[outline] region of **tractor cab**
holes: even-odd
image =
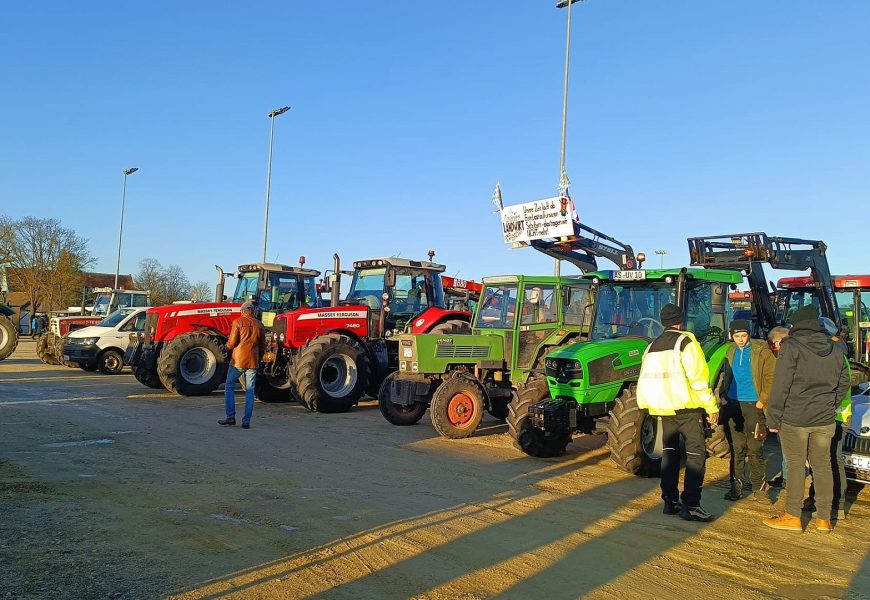
[[[150,291],[143,291],[106,288],[96,288],[93,290],[96,294],[91,313],[95,316],[100,316],[104,317],[114,312],[119,309],[130,308],[142,308],[149,307],[151,303]]]
[[[301,267],[295,267],[273,263],[257,263],[241,265],[235,275],[226,275],[218,267],[219,277],[218,292],[215,297],[217,302],[243,303],[250,300],[256,304],[260,312],[261,321],[265,327],[271,327],[275,317],[279,313],[292,311],[301,308],[316,308],[324,306],[317,284],[317,279],[320,275],[320,271],[304,268],[304,256],[300,260]],[[223,284],[225,276],[234,276],[237,280],[235,290],[232,297],[223,297]]]

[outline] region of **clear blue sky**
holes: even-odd
[[[431,247],[450,272],[468,278],[509,272],[550,273],[553,262],[531,250],[511,251],[504,245],[490,199],[496,180],[502,183],[506,205],[551,196],[557,188],[566,14],[550,0],[335,1],[329,2],[48,2],[7,4],[0,28],[0,214],[54,216],[90,240],[98,271],[114,271],[122,169],[134,165],[141,170],[129,178],[122,272],[134,272],[143,257],[181,265],[193,280],[213,280],[213,263],[227,268],[261,258],[269,109],[288,104],[294,108],[276,121],[269,258],[292,263],[303,253],[312,267],[327,269],[336,250],[346,260],[393,254],[422,258]],[[826,240],[834,272],[870,271],[867,249],[870,197],[870,1],[703,1],[589,0],[574,6],[567,163],[574,197],[583,221],[647,252],[667,248],[666,265],[686,262],[686,236],[753,230]]]

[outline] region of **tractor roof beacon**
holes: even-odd
[[[683,310],[685,328],[696,336],[704,350],[710,370],[710,385],[716,387],[727,346],[727,327],[730,321],[729,290],[747,278],[761,336],[778,323],[761,266],[765,262],[778,269],[810,270],[820,282],[831,282],[823,242],[766,236],[763,232],[688,239],[692,268],[590,273],[596,301],[588,342],[576,343],[549,355],[546,366],[549,397],[537,403],[524,400],[523,390],[517,393],[516,421],[510,429],[518,446],[531,456],[561,455],[574,432],[590,433],[605,425],[612,459],[619,467],[634,474],[650,476],[659,472],[661,455],[661,438],[657,420],[639,410],[634,393],[643,353],[651,341],[663,331],[658,314],[664,304],[673,303]],[[829,283],[818,287],[815,294],[824,315],[836,315],[836,302]],[[719,457],[728,451],[720,427],[708,441],[708,452]]]
[[[443,436],[454,439],[472,436],[486,411],[500,419],[508,418],[511,399],[518,388],[529,387],[541,396],[547,394],[543,376],[545,356],[554,349],[587,337],[594,297],[590,292],[591,281],[578,277],[506,275],[484,278],[481,299],[476,308],[471,334],[406,334],[399,336],[400,361],[399,371],[388,378],[379,390],[379,407],[386,420],[395,425],[409,425],[418,422],[428,409],[434,428]],[[636,267],[643,255],[636,256],[630,246],[574,221],[574,236],[533,240],[526,244],[549,256],[570,262],[584,271],[598,269],[596,257],[607,258],[621,268]]]

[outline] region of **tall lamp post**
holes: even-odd
[[[122,170],[123,177],[120,220],[119,233],[118,250],[115,275],[114,284],[114,289],[118,290],[118,285],[120,265],[124,217],[125,207],[125,197],[127,177],[139,170],[138,167],[133,167]]]
[[[269,146],[267,176],[266,194],[265,211],[264,235],[263,246],[263,262],[267,262],[267,250],[268,228],[269,215],[271,174],[272,162],[273,139],[274,133],[274,123],[275,117],[279,116],[290,110],[290,105],[285,107],[274,109],[267,115],[270,119],[270,129]]]
[[[560,169],[559,190],[561,195],[566,195],[569,182],[566,170],[566,144],[567,122],[568,96],[571,26],[572,4],[583,0],[559,0],[556,5],[556,8],[563,8],[567,7],[567,26],[565,60],[562,117],[560,158]],[[560,262],[558,258],[555,261],[555,266],[554,273],[556,277],[560,276]]]
[[[654,253],[660,256],[660,268],[663,268],[663,263],[664,257],[667,253],[668,255],[668,250],[660,249],[656,249],[658,250],[654,250]]]

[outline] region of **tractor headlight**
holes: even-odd
[[[405,361],[401,361],[400,364],[400,371],[407,371],[407,362]]]
[[[412,372],[417,373],[418,371],[418,364],[416,361],[412,363]]]
[[[285,339],[285,333],[281,332],[279,336],[279,341],[283,343]]]

